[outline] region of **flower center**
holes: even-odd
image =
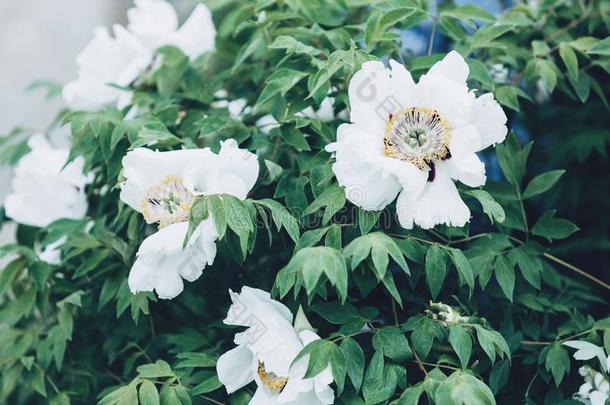
[[[271,372],[267,372],[265,368],[264,363],[259,361],[257,373],[261,380],[264,385],[272,391],[278,393],[282,391],[288,382],[288,377],[278,377],[275,373]]]
[[[192,193],[185,187],[181,178],[174,176],[167,176],[147,192],[146,197],[142,205],[142,212],[145,218],[148,223],[159,222],[159,228],[175,223],[189,220],[190,212],[194,197]]]
[[[409,107],[394,115],[390,115],[386,127],[384,142],[384,152],[386,156],[409,162],[422,169],[433,161],[445,159],[449,151],[448,145],[450,136],[449,123],[435,110],[423,107]]]

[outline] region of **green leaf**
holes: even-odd
[[[570,360],[568,352],[562,347],[561,343],[555,343],[550,348],[546,354],[545,365],[546,370],[551,373],[554,379],[556,386],[559,386],[564,376],[570,371]]]
[[[280,271],[289,274],[298,274],[302,277],[308,296],[312,297],[320,279],[324,273],[333,286],[335,286],[339,295],[344,302],[347,297],[347,268],[343,256],[338,250],[328,247],[308,247],[300,250],[295,254],[288,264]]]
[[[289,145],[295,148],[298,152],[305,151],[309,151],[310,147],[305,137],[304,133],[299,130],[295,128],[287,128],[283,127],[280,131],[281,136],[284,141]]]
[[[449,332],[449,341],[452,347],[458,356],[463,369],[466,369],[468,366],[468,362],[470,358],[472,350],[472,340],[469,334],[462,326],[458,324],[450,325]]]
[[[526,280],[529,283],[537,289],[541,289],[541,274],[543,269],[542,262],[538,257],[526,251],[523,246],[511,251],[509,255],[513,261],[517,263],[523,276]]]
[[[376,404],[385,401],[390,398],[393,394],[397,384],[397,376],[384,367],[383,354],[381,351],[376,351],[373,356],[366,370],[362,389],[365,400],[367,404]]]
[[[342,391],[346,373],[346,363],[344,355],[340,348],[335,343],[322,339],[318,339],[306,345],[292,362],[292,366],[305,356],[309,354],[309,359],[305,378],[312,378],[324,371],[330,366],[335,383],[339,386],[339,391]]]
[[[137,368],[137,371],[140,377],[145,378],[175,377],[176,377],[169,364],[163,360],[158,360],[154,363],[142,365]]]
[[[545,212],[537,221],[531,231],[535,235],[541,236],[550,241],[558,239],[564,239],[568,237],[578,230],[580,229],[571,222],[567,220],[554,217],[555,213],[555,210],[551,210]]]
[[[515,87],[511,86],[498,86],[494,91],[495,97],[499,103],[518,112],[520,111],[519,102],[517,96],[517,91]]]
[[[579,71],[578,64],[578,60],[576,54],[568,44],[562,42],[559,46],[559,53],[561,58],[566,66],[569,75],[572,80],[578,81]]]
[[[410,272],[407,264],[400,249],[394,240],[385,234],[380,232],[374,232],[369,234],[356,238],[345,247],[344,253],[347,258],[351,257],[351,268],[354,269],[366,258],[371,255],[374,270],[378,280],[382,280],[386,273],[390,256],[406,273]]]
[[[98,405],[133,405],[138,403],[137,388],[137,380],[133,380],[129,385],[121,387],[109,393],[101,399],[98,403]]]
[[[426,255],[425,269],[426,273],[426,282],[433,298],[436,299],[442,287],[446,274],[446,264],[447,266],[445,251],[438,245],[434,243],[429,249]]]
[[[388,327],[377,328],[374,333],[372,343],[375,350],[383,352],[385,356],[394,361],[401,363],[405,362],[412,358],[413,356],[406,337],[400,328],[393,326],[386,326]]]
[[[475,325],[474,327],[476,331],[477,338],[481,347],[493,364],[497,355],[503,358],[505,354],[510,360],[510,350],[505,340],[501,334],[495,331],[486,329],[479,325]]]
[[[557,68],[555,64],[551,61],[547,59],[536,59],[535,63],[535,67],[536,71],[542,80],[545,85],[546,89],[550,92],[552,92],[557,84]]]
[[[559,179],[565,172],[565,170],[551,170],[553,171],[546,172],[535,177],[532,180],[528,185],[522,195],[523,199],[527,199],[543,193],[551,188]]]
[[[199,384],[192,388],[192,395],[198,395],[203,394],[215,391],[223,385],[219,380],[216,374],[212,373],[207,377]]]
[[[304,214],[307,215],[312,214],[324,206],[323,224],[327,224],[335,213],[336,213],[342,208],[343,208],[346,202],[345,192],[341,187],[334,185],[325,190],[305,209]]]
[[[177,354],[178,362],[173,366],[176,368],[211,368],[215,367],[218,360],[216,356],[211,355],[207,353],[193,352],[185,352]]]
[[[368,211],[358,208],[358,223],[361,235],[365,235],[375,226],[378,221],[382,211]]]
[[[495,394],[508,382],[510,370],[510,366],[508,360],[502,360],[495,364],[490,374],[489,382],[491,390]]]
[[[592,46],[587,52],[588,54],[601,55],[610,55],[610,36],[609,36]]]
[[[513,185],[520,188],[522,179],[524,174],[528,156],[532,146],[532,142],[528,143],[525,147],[522,147],[515,134],[511,132],[503,144],[498,144],[496,147],[498,162],[506,179]]]
[[[504,256],[498,256],[495,261],[495,266],[494,273],[500,287],[505,296],[512,302],[513,300],[513,294],[515,282],[515,272],[513,264]]]
[[[262,200],[254,201],[254,203],[262,205],[270,210],[274,222],[278,231],[283,227],[291,238],[296,243],[300,238],[299,224],[295,217],[282,205],[277,201],[270,199],[264,199]]]
[[[346,369],[352,383],[357,392],[360,388],[363,380],[364,366],[364,354],[359,344],[354,339],[347,337],[341,341],[340,347],[346,361]]]
[[[305,54],[311,56],[316,56],[322,53],[320,50],[313,47],[305,44],[296,39],[291,36],[285,35],[280,35],[275,39],[273,43],[269,45],[269,48],[274,49],[285,49],[288,54],[296,53],[299,54]]]
[[[505,212],[501,205],[486,191],[482,190],[471,190],[467,192],[477,199],[481,205],[485,214],[487,214],[493,225],[494,220],[500,223],[503,223],[506,217]]]
[[[467,62],[470,70],[469,75],[469,79],[476,80],[485,85],[491,89],[494,89],[495,83],[489,72],[487,68],[480,60],[476,59],[468,59]]]
[[[466,372],[461,371],[456,371],[438,386],[435,396],[435,401],[437,404],[450,405],[496,405],[495,399],[490,389],[480,380]]]
[[[160,401],[159,394],[154,384],[150,381],[144,381],[141,385],[139,389],[138,396],[140,404],[153,405],[159,405]]]
[[[465,284],[468,285],[471,291],[474,287],[474,273],[471,266],[469,261],[461,250],[453,248],[448,248],[452,260],[457,269],[461,284]]]

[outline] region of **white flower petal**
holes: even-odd
[[[226,387],[227,393],[231,394],[241,388],[253,381],[254,377],[251,366],[253,361],[253,356],[251,351],[245,346],[237,346],[237,347],[221,355],[217,362],[216,368],[219,381]]]
[[[130,288],[132,292],[155,290],[160,298],[169,299],[173,298],[182,292],[183,288],[182,278],[192,282],[200,277],[205,266],[213,262],[216,251],[215,242],[217,235],[215,228],[209,221],[203,221],[193,234],[187,245],[183,249],[183,243],[188,231],[189,222],[180,222],[166,226],[143,241],[137,253],[137,259],[132,268],[129,279]]]
[[[405,193],[410,194],[414,198],[420,195],[424,188],[427,182],[428,174],[426,170],[419,169],[411,163],[384,156],[381,159],[385,167],[384,172],[389,173],[395,177],[402,187],[401,193]]]
[[[344,187],[347,199],[355,205],[367,210],[378,210],[382,209],[395,199],[401,187],[396,177],[388,172],[384,174],[383,136],[377,136],[363,132],[356,124],[343,124],[338,128],[337,141],[327,146],[327,150],[335,152],[336,161],[333,165],[333,171],[340,185]]]
[[[108,85],[113,84],[121,86],[127,86],[133,81],[145,70],[152,60],[152,53],[142,45],[138,39],[121,26],[114,25],[115,38],[111,37],[109,31],[104,27],[97,27],[94,32],[94,37],[78,56],[77,61],[79,71],[77,79],[67,84],[64,88],[62,94],[67,104],[71,109],[78,110],[93,111],[99,109],[105,105],[115,103],[124,91]]]
[[[63,218],[79,219],[84,217],[87,209],[87,200],[83,189],[85,185],[91,181],[90,177],[83,174],[84,162],[82,158],[78,158],[64,167],[69,155],[69,149],[53,148],[41,134],[29,138],[28,145],[31,151],[22,157],[17,164],[12,182],[13,191],[6,197],[4,204],[6,215],[10,218],[19,223],[32,226],[43,227],[56,220]]]
[[[177,46],[187,55],[193,60],[202,54],[210,51],[214,49],[216,32],[210,10],[203,4],[198,4],[188,19],[176,33],[172,39],[171,44]]]
[[[506,125],[507,119],[506,114],[490,92],[475,98],[470,115],[470,120],[477,128],[481,138],[481,142],[479,146],[478,150],[482,150],[497,143],[504,141],[507,133],[507,129]]]
[[[589,394],[589,400],[591,401],[591,405],[605,405],[607,400],[608,400],[609,396],[607,393],[603,393],[599,391],[594,391]]]
[[[249,401],[248,405],[279,405],[279,403],[274,396],[267,393],[264,388],[258,388],[255,393],[253,397]]]
[[[436,75],[445,77],[461,84],[465,84],[469,74],[469,68],[465,60],[460,54],[453,50],[452,50],[441,60],[435,63],[425,75],[431,76]]]
[[[355,73],[350,82],[348,91],[350,103],[350,121],[359,125],[372,133],[383,133],[385,127],[385,123],[389,113],[398,109],[393,107],[387,112],[384,103],[386,101],[392,101],[389,97],[394,94],[392,90],[392,82],[390,78],[390,71],[380,62],[369,61],[362,64],[361,69]],[[400,89],[393,89],[398,92]]]
[[[259,171],[259,163],[256,155],[244,149],[240,149],[234,139],[228,139],[222,143],[221,149],[218,154],[209,159],[196,162],[185,171],[184,182],[187,187],[193,189],[196,194],[210,195],[217,194],[229,194],[241,199],[245,199],[257,180]]]
[[[460,127],[469,123],[471,109],[475,99],[474,94],[468,90],[467,86],[441,75],[424,75],[420,79],[415,89],[414,103],[419,107],[426,107],[438,111],[449,123],[451,129]]]
[[[452,157],[455,156],[467,156],[479,150],[479,147],[481,140],[478,130],[474,125],[467,125],[451,130],[449,148]]]
[[[127,11],[128,24],[127,28],[148,46],[153,50],[163,45],[166,38],[177,30],[178,26],[178,17],[172,5],[164,0],[134,0],[135,6]]]
[[[151,292],[155,289],[157,281],[156,280],[156,272],[154,267],[147,264],[141,259],[136,259],[130,271],[128,279],[128,285],[131,292],[135,294],[139,292]]]
[[[202,149],[191,149],[161,152],[145,148],[136,148],[125,155],[122,160],[123,170],[123,176],[127,179],[121,185],[121,200],[134,209],[141,212],[142,204],[149,190],[168,176],[184,177],[189,169],[201,162],[207,162],[216,157],[208,148]]]
[[[220,367],[227,371],[219,372],[219,378],[227,387],[228,392],[234,391],[238,384],[231,381],[227,384],[230,378],[236,378],[242,385],[247,379],[236,377],[241,371],[244,375],[249,371],[259,388],[249,404],[286,404],[315,405],[330,404],[334,402],[334,392],[328,386],[332,381],[332,375],[328,378],[327,370],[318,377],[307,379],[303,378],[307,368],[308,356],[291,365],[305,344],[320,338],[310,330],[304,330],[297,334],[291,323],[292,315],[288,308],[279,302],[271,299],[267,292],[244,286],[239,294],[229,290],[232,303],[224,323],[249,327],[244,332],[236,333],[234,341],[241,347],[247,348],[252,355],[250,366],[246,365],[247,354],[241,353],[239,363],[243,364],[240,370],[237,361],[228,363],[224,360]],[[263,365],[266,373],[272,373],[281,378],[288,378],[280,393],[274,393],[268,388],[267,383],[258,373],[259,364]]]
[[[401,64],[394,60],[390,60],[391,74],[391,85],[393,90],[392,95],[397,102],[398,100],[398,110],[400,110],[413,105],[413,92],[415,88],[415,83],[409,71]]]
[[[470,211],[461,198],[454,183],[441,165],[437,165],[435,171],[435,177],[433,181],[428,183],[420,197],[414,200],[408,197],[400,195],[397,202],[397,214],[400,224],[407,229],[411,229],[414,223],[425,229],[429,229],[439,224],[443,224],[460,227],[465,225],[469,221],[470,215]]]
[[[485,166],[475,153],[472,153],[464,156],[459,155],[438,163],[437,166],[439,166],[448,173],[451,178],[457,180],[470,187],[479,187],[484,185],[486,181]]]
[[[178,273],[177,269],[168,267],[160,267],[156,273],[156,283],[155,290],[159,298],[164,299],[172,299],[179,295],[183,291],[184,285],[181,277]]]

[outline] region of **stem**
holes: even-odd
[[[443,368],[455,371],[459,371],[461,369],[452,366],[444,365],[435,363],[421,362],[422,365],[425,365],[433,367]]]
[[[488,237],[489,235],[489,233],[480,233],[482,234],[478,234],[460,239],[451,241],[447,241],[449,245],[454,244],[461,243],[474,240],[483,237]]]
[[[529,228],[526,214],[522,197],[520,189],[518,185],[515,186],[515,187],[518,199],[519,199],[520,206],[521,212],[523,219],[525,228],[526,240],[526,241],[529,240]]]
[[[565,26],[551,33],[544,38],[544,42],[549,42],[554,40],[568,31],[574,28],[587,19],[590,15],[592,10],[588,8],[581,14],[582,15]]]
[[[434,43],[438,21],[438,15],[435,15],[431,16],[431,17],[433,21],[432,28],[429,40],[428,46],[427,55],[431,55]],[[438,4],[435,0],[435,12],[438,14]]]
[[[608,290],[610,290],[610,284],[606,283],[603,281],[589,274],[581,269],[554,256],[548,253],[544,253],[543,256],[550,260],[567,268],[585,277]]]
[[[349,338],[363,334],[372,332],[372,330],[364,330],[352,334],[339,336],[332,339],[329,341],[334,343],[342,340],[346,338],[351,337]]]
[[[578,337],[585,335],[589,333],[594,329],[591,328],[586,330],[585,330],[561,339],[557,339],[554,341],[533,341],[525,340],[521,342],[521,344],[526,345],[541,345],[543,346],[556,343],[561,343],[572,340]]]
[[[393,297],[390,296],[391,305],[393,314],[394,320],[395,325],[398,326],[399,322],[398,320],[398,316],[395,302],[393,298]]]
[[[437,24],[437,20],[436,17],[433,21],[432,29],[430,37],[428,46],[427,55],[431,55],[433,47]]]
[[[424,365],[420,359],[415,349],[413,349],[413,353],[417,363],[420,369],[424,374],[427,378],[428,374],[428,373]]]
[[[217,401],[211,398],[201,394],[200,396],[204,399],[210,402],[211,403],[219,405],[225,405],[224,403]]]

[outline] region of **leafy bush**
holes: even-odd
[[[527,1],[494,14],[469,2],[406,0],[212,0],[198,7],[181,27],[170,4],[160,0],[139,0],[129,14],[129,26],[100,31],[79,57],[79,78],[62,88],[68,107],[51,126],[70,129],[70,150],[54,148],[42,136],[16,130],[0,140],[2,163],[17,165],[13,192],[6,201],[3,222],[18,221],[16,243],[0,247],[5,265],[0,274],[0,401],[4,403],[215,404],[384,404],[602,403],[608,394],[610,320],[608,316],[608,179],[610,36],[610,5],[604,1]],[[577,371],[571,348],[588,365]],[[55,84],[37,84],[57,93]]]

